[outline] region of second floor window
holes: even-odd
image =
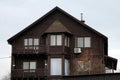
[[[70,38],[66,36],[65,37],[65,46],[69,47],[70,46],[69,42],[70,44]]]
[[[25,49],[38,49],[39,47],[38,48],[39,44],[39,39],[37,38],[32,39],[34,38],[26,38],[25,40],[24,38],[24,43]]]
[[[77,37],[76,42],[76,47],[91,47],[91,38],[89,37]]]
[[[36,66],[36,62],[35,62],[29,61],[31,62],[23,62],[23,66],[24,72],[35,72]]]
[[[62,35],[51,35],[50,38],[50,45],[53,46],[61,46],[62,44]]]

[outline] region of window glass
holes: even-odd
[[[23,69],[29,69],[29,62],[23,62]]]
[[[91,38],[89,37],[78,37],[77,40],[76,47],[91,47]]]
[[[37,38],[26,38],[28,39],[24,39],[24,43],[25,49],[37,49],[35,50],[39,49],[39,45],[38,47],[39,43],[39,39]]]
[[[65,61],[65,75],[69,75],[69,62],[66,58]]]
[[[57,35],[57,45],[62,45],[62,35]]]
[[[28,44],[28,40],[26,39],[24,39],[24,45],[27,46]]]
[[[83,39],[84,38],[81,37],[77,38],[77,47],[83,47]]]
[[[31,47],[32,43],[32,38],[27,39],[29,40],[29,44]]]
[[[39,45],[39,39],[34,39],[34,45]]]
[[[85,37],[84,40],[84,44],[85,42],[84,46],[86,47],[90,47],[91,43],[90,45],[91,40],[90,42],[90,37]]]
[[[55,45],[55,35],[51,35],[50,38],[50,43],[51,45]]]
[[[51,70],[50,71],[51,75],[62,75],[62,59],[60,58],[51,58],[51,62],[50,60],[51,64],[50,62],[51,66],[50,65]]]
[[[50,38],[50,45],[55,46],[63,45],[62,44],[62,35],[51,35]]]
[[[36,69],[36,62],[30,62],[30,69]]]
[[[67,46],[67,37],[65,37],[65,46]]]
[[[23,66],[24,72],[35,72],[36,66],[36,62],[23,62]]]

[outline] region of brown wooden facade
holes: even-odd
[[[81,75],[92,74],[105,73],[105,67],[107,67],[111,69],[116,69],[117,60],[108,56],[108,38],[102,34],[93,29],[81,21],[78,20],[64,11],[57,7],[54,8],[54,9],[49,12],[32,24],[14,36],[9,39],[8,42],[12,47],[12,55],[11,72],[11,76],[12,80],[17,80],[21,79],[25,80],[27,79],[31,80],[52,79],[50,80],[62,79],[62,76],[65,76],[65,61],[68,60],[69,64],[69,76],[72,75]],[[61,59],[61,75],[51,75],[51,58],[57,58]],[[85,38],[91,38],[88,40],[90,40],[89,44],[85,43],[90,46],[88,47],[80,47],[80,53],[75,53],[76,43],[77,45],[76,41],[78,37],[82,37],[83,41]],[[35,70],[29,70],[25,72],[23,68],[23,62],[28,62],[31,61],[36,62],[36,66]],[[60,35],[61,37],[61,45],[57,45],[51,46],[51,35]],[[31,39],[32,43],[30,44],[34,44],[35,41],[32,40],[36,39],[38,40],[39,45],[25,45],[25,39]],[[69,39],[69,40],[66,44],[66,39],[65,41],[66,35]],[[107,64],[107,60],[111,60],[111,62]],[[55,44],[59,43],[56,40]],[[113,65],[110,64],[114,63],[113,64]],[[65,46],[68,45],[70,46]]]

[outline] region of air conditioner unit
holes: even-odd
[[[81,53],[81,48],[74,48],[74,53]]]

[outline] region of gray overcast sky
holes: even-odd
[[[57,6],[64,10],[73,16],[78,19],[80,18],[80,14],[81,12],[84,13],[84,20],[87,22],[84,22],[101,33],[107,36],[109,40],[109,56],[111,56],[118,59],[120,58],[120,21],[120,9],[119,11],[120,5],[120,0],[75,0],[77,1],[73,0],[0,0],[0,79],[1,80],[2,76],[3,76],[9,72],[10,72],[10,58],[7,58],[1,59],[3,57],[9,57],[11,54],[11,47],[12,46],[8,45],[7,40],[8,39],[26,27],[42,16],[46,13],[52,9],[56,6]],[[118,65],[118,71],[120,71],[120,62]]]

